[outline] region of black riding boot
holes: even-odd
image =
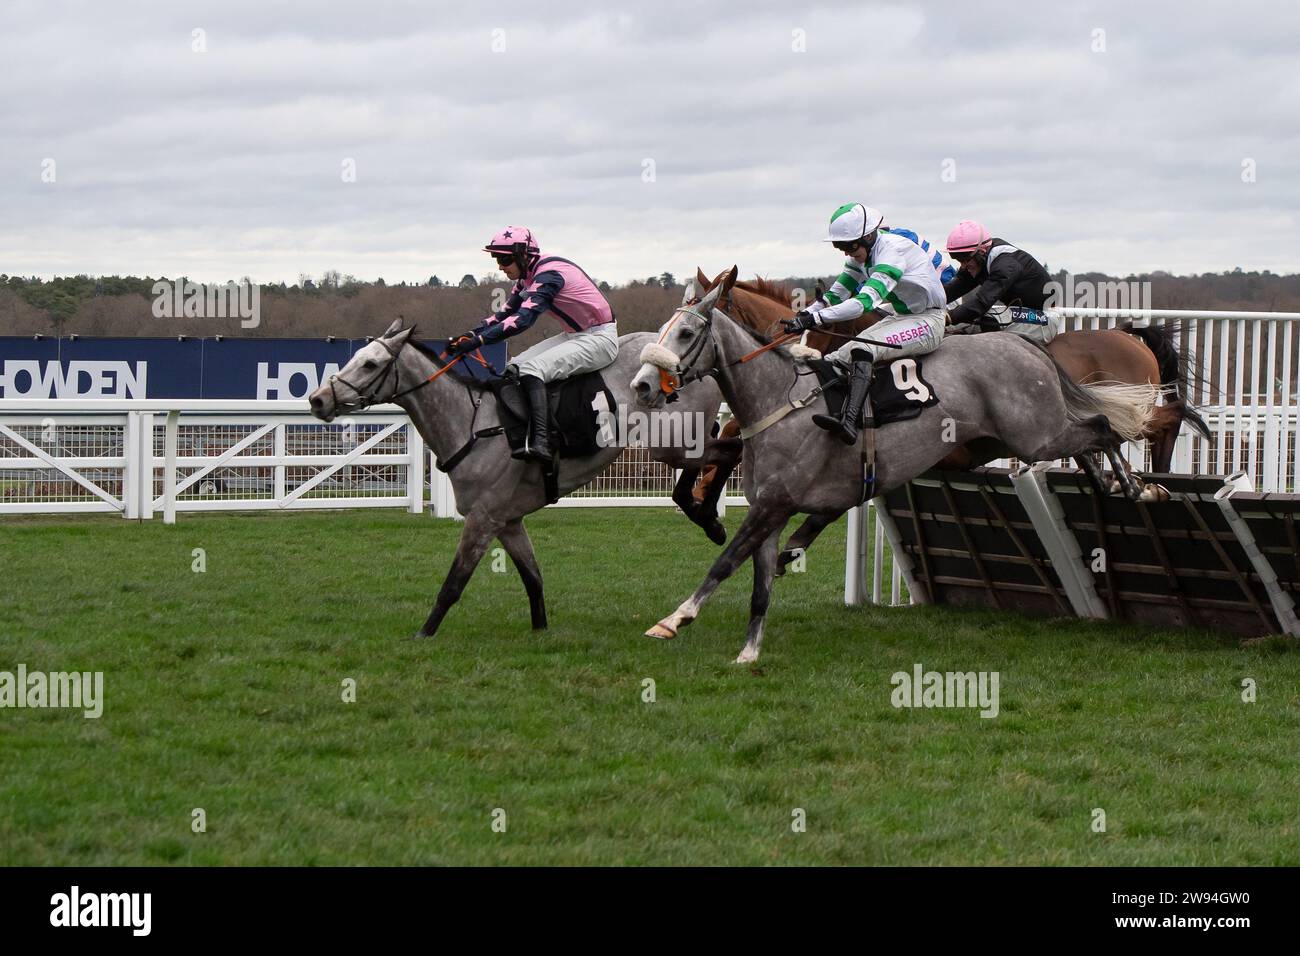
[[[549,432],[549,409],[546,383],[536,376],[520,376],[519,380],[528,399],[529,409],[529,421],[528,438],[523,452],[515,452],[513,457],[536,461],[549,465],[552,459],[552,455]]]
[[[848,390],[839,418],[820,414],[812,416],[814,424],[833,433],[841,442],[847,445],[855,444],[858,439],[858,421],[870,390],[873,372],[873,363],[869,360],[853,362]]]

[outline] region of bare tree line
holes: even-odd
[[[425,338],[446,338],[473,326],[503,302],[509,286],[490,274],[473,287],[364,283],[332,271],[315,281],[303,276],[304,286],[261,285],[259,322],[255,328],[244,328],[239,318],[154,317],[153,297],[141,291],[115,291],[128,284],[139,290],[147,280],[87,279],[95,293],[51,299],[33,296],[30,280],[0,280],[0,335],[63,334],[122,337],[141,336],[345,337],[358,338],[377,334],[397,316],[418,327]],[[1265,311],[1300,311],[1300,275],[1234,272],[1179,277],[1161,273],[1113,280],[1150,282],[1151,308]],[[681,300],[682,288],[669,273],[617,287],[601,284],[615,311],[622,332],[656,329]],[[556,330],[554,324],[545,318],[515,341],[516,350]],[[1073,276],[1075,283],[1110,281],[1111,277],[1093,273]],[[814,277],[787,279],[791,288],[813,289]]]

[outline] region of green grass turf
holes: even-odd
[[[725,584],[697,622],[672,643],[640,636],[696,586],[717,549],[668,509],[551,510],[528,520],[547,581],[551,630],[533,634],[519,578],[482,565],[435,641],[411,642],[449,563],[460,525],[394,511],[183,516],[175,527],[103,517],[15,519],[0,523],[0,670],[103,670],[106,708],[98,721],[67,710],[0,709],[0,863],[17,864],[1299,864],[1300,656],[1281,640],[1246,647],[1212,635],[934,608],[843,607],[844,522],[837,523],[809,554],[807,572],[778,581],[762,660],[754,667],[731,664],[743,641],[750,569]],[[983,720],[975,710],[894,709],[889,676],[918,662],[930,669],[1000,672],[1001,715]],[[1241,702],[1244,677],[1258,681],[1258,702]],[[206,549],[207,572],[191,571],[191,549]],[[341,681],[357,680],[357,703],[341,701]],[[194,807],[206,810],[207,832],[190,831]],[[1106,832],[1092,832],[1093,808],[1105,809]],[[643,679],[654,679],[657,702],[643,703]],[[494,808],[506,810],[506,832],[491,829]],[[791,831],[794,809],[806,811],[806,832]]]

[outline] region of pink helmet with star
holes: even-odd
[[[988,229],[978,222],[969,219],[959,222],[947,237],[946,248],[949,253],[964,252],[974,252],[991,239]]]
[[[484,250],[493,254],[511,254],[517,252],[517,245],[522,244],[526,247],[524,251],[527,256],[538,255],[539,247],[530,229],[518,226],[509,226],[494,235]]]

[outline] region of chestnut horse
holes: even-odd
[[[1115,330],[1062,332],[1055,337],[1046,349],[1077,384],[1117,383],[1158,385],[1167,395],[1142,437],[1152,444],[1152,471],[1168,472],[1178,432],[1184,419],[1207,439],[1211,435],[1204,421],[1182,397],[1186,384],[1180,369],[1171,326],[1136,328],[1127,325]],[[761,278],[737,282],[734,268],[710,281],[697,267],[696,296],[702,296],[720,284],[723,288],[716,306],[742,324],[770,338],[782,331],[778,323],[794,314],[793,292],[788,286]],[[741,456],[740,425],[733,418],[710,446],[709,463],[703,469],[692,493],[692,520],[702,524],[716,513],[717,501],[727,480]],[[992,459],[980,456],[978,449],[963,447],[950,454],[936,467],[961,471]],[[824,354],[839,347],[845,339],[814,329],[804,338],[804,346]],[[878,321],[880,315],[869,312],[857,320],[836,325],[840,335],[857,334]],[[806,536],[796,531],[783,555],[783,564],[792,545]],[[717,541],[718,525],[709,536]]]

